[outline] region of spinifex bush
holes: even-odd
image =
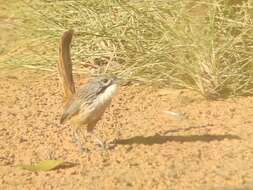
[[[184,0],[166,1],[131,1],[111,0],[41,1],[37,0],[29,3],[24,3],[25,15],[27,19],[22,32],[34,42],[39,42],[41,50],[37,52],[42,59],[36,59],[36,64],[44,62],[54,65],[57,60],[57,43],[62,32],[72,27],[76,33],[72,50],[74,63],[77,67],[81,63],[87,63],[103,68],[98,71],[115,73],[126,79],[137,79],[144,82],[166,86],[181,87],[197,90],[203,95],[210,98],[215,98],[239,94],[243,95],[251,93],[252,84],[253,58],[253,5],[246,1],[221,1],[216,0],[210,1],[188,1]],[[30,62],[32,56],[26,56],[26,64]],[[38,49],[37,45],[29,49]],[[53,47],[51,51],[47,49]]]

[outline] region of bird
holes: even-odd
[[[65,124],[68,120],[73,125],[74,129],[74,135],[81,151],[84,151],[80,138],[80,133],[82,133],[84,129],[90,134],[92,134],[98,144],[105,148],[104,143],[95,136],[93,132],[95,127],[97,123],[102,117],[106,109],[110,104],[114,96],[118,90],[119,83],[117,77],[107,76],[101,76],[90,79],[87,84],[81,86],[78,91],[75,92],[66,105],[63,111],[62,115],[60,119],[60,123]]]

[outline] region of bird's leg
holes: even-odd
[[[83,147],[83,145],[80,138],[80,130],[78,129],[77,128],[74,132],[73,137],[74,135],[75,142],[77,145],[81,153],[83,153],[84,152]]]
[[[87,128],[87,132],[91,135],[91,139],[95,142],[94,143],[104,150],[108,149],[107,148],[106,143],[99,139],[95,133],[94,127],[95,127],[94,123],[92,124],[90,124]]]
[[[114,144],[109,143],[108,145],[107,142],[100,139],[97,135],[95,131],[96,130],[88,130],[88,131],[91,136],[91,138],[96,145],[103,150],[103,151],[108,150],[114,147]]]
[[[92,136],[96,144],[100,146],[99,147],[103,149],[104,150],[108,149],[107,148],[107,147],[106,143],[101,140],[93,133],[92,132]]]
[[[80,135],[82,131],[81,130],[80,128],[76,128],[78,129],[74,130],[74,134],[73,134],[75,141],[76,142],[81,153],[86,153],[90,151],[88,149],[83,147],[83,144],[80,137],[82,135]]]

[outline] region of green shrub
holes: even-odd
[[[76,71],[85,72],[90,72],[91,68],[82,66],[88,64],[96,66],[95,74],[102,72],[110,72],[118,75],[126,79],[135,79],[149,84],[192,89],[198,91],[204,96],[211,98],[216,98],[234,95],[246,95],[251,94],[252,86],[253,35],[252,4],[248,1],[188,1],[184,0],[178,1],[158,1],[150,0],[146,1],[96,0],[81,0],[49,1],[35,0],[28,3],[22,2],[20,14],[24,20],[20,31],[29,46],[24,51],[19,59],[22,64],[50,68],[56,64],[58,57],[58,41],[63,31],[72,28],[76,34],[73,42],[72,53]]]

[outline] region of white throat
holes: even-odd
[[[107,87],[105,91],[98,96],[98,103],[103,104],[105,104],[110,103],[110,102],[112,98],[116,93],[118,88],[118,85],[117,84],[113,84],[111,85],[108,87]]]

